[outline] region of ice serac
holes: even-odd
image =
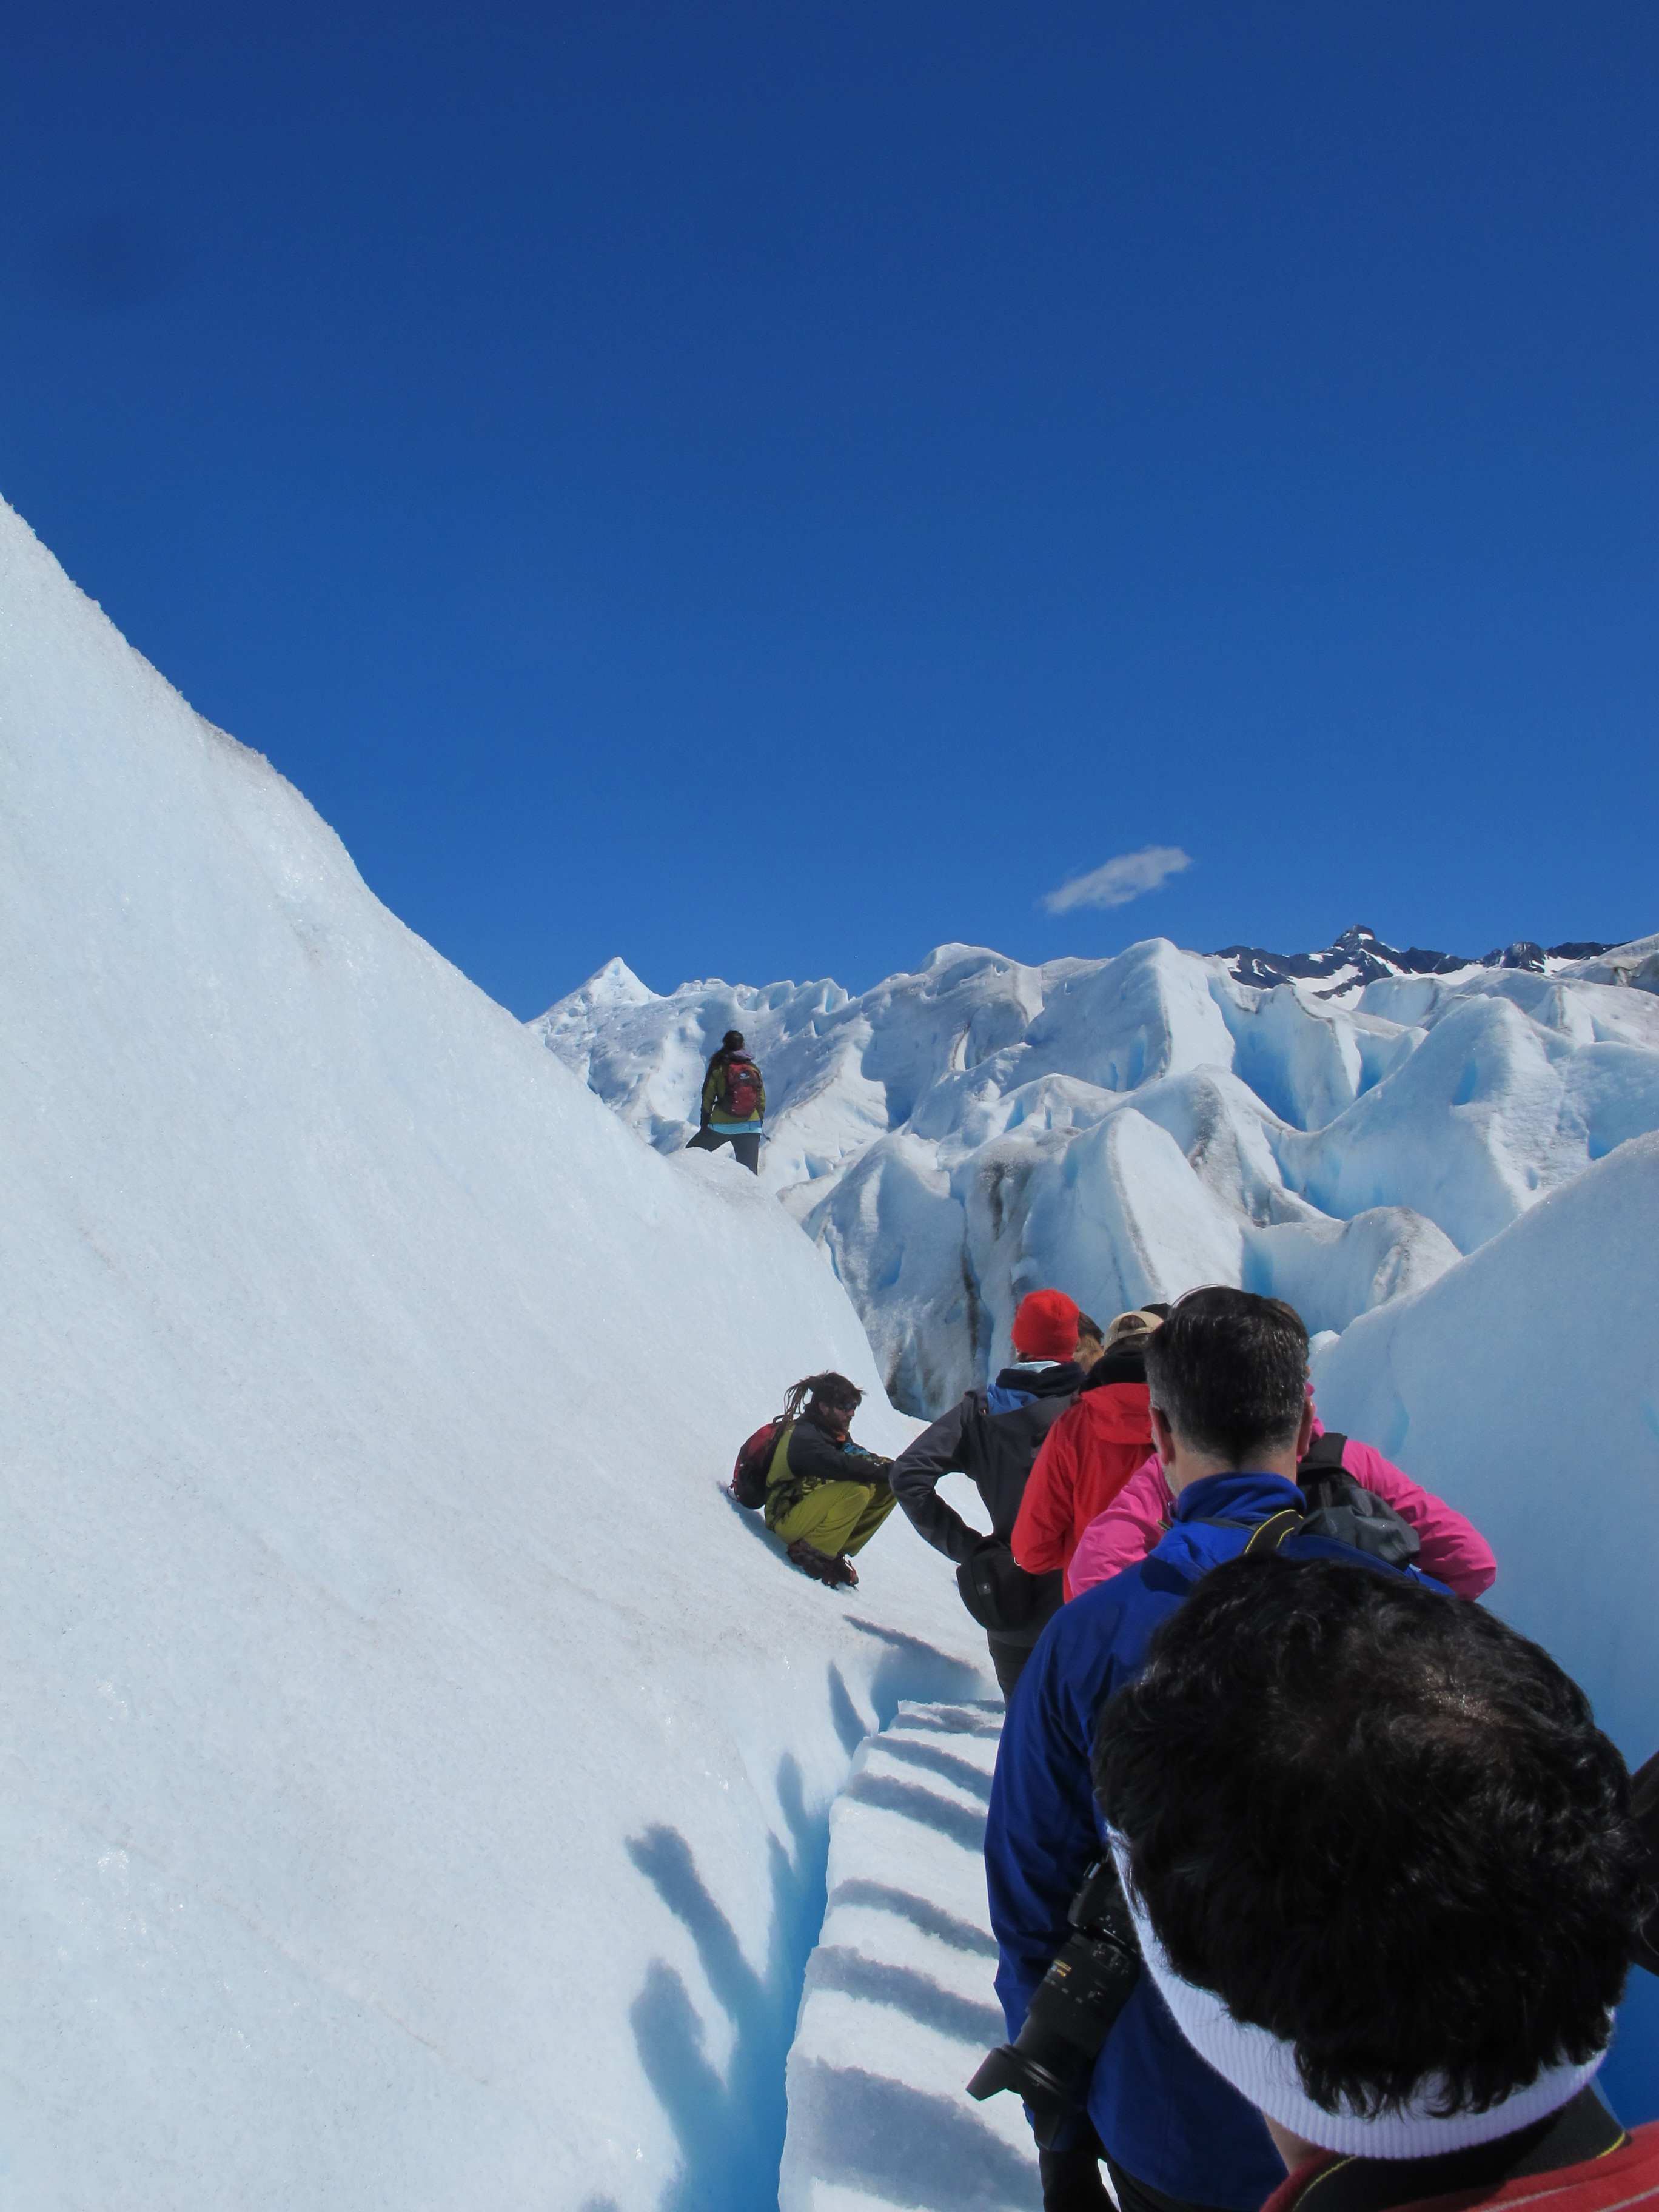
[[[836,1364],[871,1386],[860,1429],[890,1449],[902,1439],[846,1293],[781,1208],[720,1161],[657,1158],[549,1054],[371,897],[336,837],[266,762],[204,723],[115,632],[8,509],[0,509],[0,1209],[5,1225],[3,1664],[5,1938],[0,2137],[8,2200],[37,2212],[572,2207],[774,2204],[784,2130],[783,2058],[821,1909],[827,1810],[858,1739],[906,1697],[977,1697],[990,1687],[949,1577],[901,1521],[870,1547],[851,1601],[795,1576],[719,1488],[736,1442],[799,1373]],[[590,985],[586,1010],[623,1068],[625,1024],[661,1007],[617,964]],[[696,1066],[701,1019],[680,1007],[669,1031]],[[810,1031],[811,992],[778,1002],[779,1017]]]
[[[1553,1193],[1422,1291],[1367,1314],[1315,1356],[1320,1409],[1330,1425],[1368,1438],[1474,1518],[1495,1549],[1500,1575],[1489,1602],[1510,1624],[1541,1642],[1590,1695],[1599,1720],[1635,1767],[1659,1749],[1654,1686],[1659,1673],[1659,1133],[1636,1137]],[[1616,2107],[1627,2123],[1659,2114],[1659,1984],[1635,1972],[1607,2079]]]
[[[1024,965],[981,948],[951,944],[854,1000],[832,987],[692,985],[611,1008],[596,979],[535,1024],[546,1043],[652,1145],[672,1152],[688,1137],[704,1056],[738,1018],[767,1073],[769,1134],[762,1178],[818,1242],[854,1298],[896,1403],[929,1415],[1006,1357],[1012,1310],[1026,1289],[1056,1281],[1096,1314],[1219,1279],[1291,1297],[1316,1328],[1333,1328],[1425,1282],[1631,1138],[1659,1126],[1659,939],[1620,947],[1513,945],[1480,962],[1393,949],[1358,927],[1317,956],[1195,956],[1157,939],[1109,959]]]
[[[1475,1518],[1498,1556],[1502,1576],[1492,1601],[1513,1625],[1541,1639],[1594,1695],[1600,1719],[1628,1753],[1644,1759],[1659,1743],[1652,1686],[1659,1676],[1659,1133],[1637,1138],[1549,1197],[1431,1285],[1361,1317],[1315,1360],[1320,1409],[1331,1425],[1367,1437]]]

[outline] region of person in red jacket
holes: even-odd
[[[1268,1551],[1218,1565],[1159,1629],[1139,1676],[1105,1705],[1097,1732],[1092,1778],[1143,1963],[1179,2031],[1218,2075],[1261,2110],[1288,2171],[1266,2212],[1462,2212],[1476,2205],[1555,2212],[1624,2212],[1659,2205],[1659,2124],[1626,2131],[1592,2087],[1652,1896],[1652,1872],[1623,1759],[1595,1726],[1588,1698],[1545,1651],[1481,1607],[1451,1600],[1412,1578],[1334,1559],[1294,1559]]]
[[[1019,1567],[1033,1575],[1063,1571],[1065,1598],[1075,1595],[1070,1573],[1074,1552],[1085,1531],[1146,1460],[1152,1444],[1144,1353],[1147,1336],[1170,1311],[1160,1304],[1121,1315],[1108,1327],[1103,1352],[1089,1369],[1075,1402],[1048,1431],[1028,1480],[1011,1540]]]

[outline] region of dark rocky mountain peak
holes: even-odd
[[[1325,995],[1334,995],[1389,976],[1439,975],[1480,965],[1544,973],[1549,959],[1576,960],[1596,957],[1610,948],[1600,942],[1572,941],[1546,949],[1532,940],[1517,940],[1478,957],[1412,946],[1402,951],[1384,942],[1368,925],[1356,924],[1344,930],[1329,946],[1317,951],[1285,955],[1238,944],[1222,948],[1218,956],[1230,961],[1236,981],[1265,989],[1290,980],[1325,983]]]

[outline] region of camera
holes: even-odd
[[[1063,2122],[1085,2106],[1096,2060],[1139,1978],[1142,1962],[1114,1861],[1109,1854],[1091,1865],[1067,1912],[1074,1932],[1059,1952],[1036,1991],[1017,2039],[990,2052],[968,2085],[969,2094],[981,2101],[1006,2088],[1018,2091],[1030,2109],[1037,2145],[1048,2149]]]

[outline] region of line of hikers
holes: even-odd
[[[798,1567],[832,1587],[856,1584],[851,1561],[897,1504],[923,1538],[956,1565],[962,1601],[984,1631],[997,1680],[1006,1698],[1048,1622],[1065,1601],[1140,1560],[1170,1527],[1174,1503],[1154,1437],[1146,1369],[1147,1346],[1171,1310],[1161,1303],[1121,1313],[1103,1329],[1062,1291],[1045,1287],[1022,1297],[1010,1329],[1014,1358],[985,1389],[973,1389],[890,1462],[851,1443],[850,1424],[863,1394],[844,1376],[824,1372],[794,1385],[783,1415],[745,1442],[734,1470],[733,1492],[759,1508]],[[1497,1566],[1489,1546],[1468,1520],[1362,1441],[1323,1431],[1308,1389],[1310,1437],[1301,1472],[1322,1512],[1322,1528],[1386,1559],[1412,1561],[1460,1596],[1476,1597],[1492,1585]],[[992,1525],[988,1534],[973,1528],[937,1492],[942,1477],[963,1473],[976,1486]]]
[[[1632,1960],[1659,1971],[1659,1759],[1632,1781],[1579,1691],[1546,1653],[1473,1603],[1496,1579],[1494,1556],[1474,1525],[1364,1443],[1322,1431],[1308,1380],[1307,1330],[1283,1302],[1215,1286],[1095,1326],[1063,1292],[1032,1292],[1013,1317],[1013,1361],[887,1462],[851,1443],[855,1386],[829,1373],[798,1384],[784,1419],[750,1440],[734,1479],[805,1570],[834,1586],[896,1504],[956,1566],[963,1601],[984,1630],[1007,1708],[988,1818],[985,1870],[1009,2043],[985,2062],[972,2094],[1018,2087],[1037,2134],[1044,2212],[1370,2212],[1522,2203],[1563,2212],[1659,2211],[1659,2124],[1626,2134],[1592,2087]],[[972,1529],[937,1493],[946,1472],[975,1482],[993,1528]]]

